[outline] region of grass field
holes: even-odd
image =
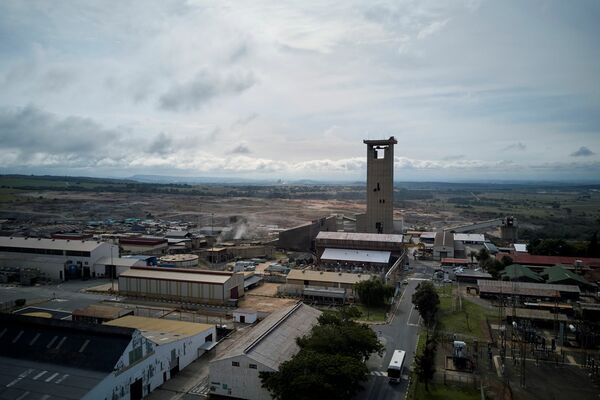
[[[464,298],[462,301],[462,310],[458,311],[453,311],[459,308],[454,304],[455,298],[445,294],[440,294],[440,308],[438,316],[439,320],[439,329],[446,332],[450,332],[485,339],[487,336],[484,329],[486,317],[491,317],[495,316],[493,310],[489,310]]]
[[[359,319],[363,321],[378,322],[385,321],[388,308],[369,308],[363,305],[359,304],[358,303],[357,308],[361,311],[362,315]]]

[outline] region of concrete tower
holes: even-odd
[[[367,145],[367,210],[365,218],[365,227],[367,233],[393,233],[393,182],[394,160],[394,145],[398,143],[393,136],[386,140],[366,140],[362,141]]]

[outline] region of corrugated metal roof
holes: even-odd
[[[36,238],[12,237],[0,237],[0,246],[5,247],[14,247],[36,249],[64,250],[73,251],[92,251],[101,246],[109,245],[108,243],[104,242],[88,240],[74,240],[58,239]]]
[[[120,277],[142,278],[151,279],[158,279],[191,282],[215,284],[223,284],[231,279],[231,275],[206,274],[190,272],[166,271],[163,269],[154,268],[150,269],[136,269],[131,269],[120,274]]]
[[[104,323],[104,325],[114,326],[138,329],[142,334],[145,337],[158,345],[171,342],[182,339],[186,337],[194,336],[209,331],[214,328],[214,325],[166,319],[162,319],[133,316],[126,316]]]
[[[354,284],[362,281],[371,279],[373,275],[367,274],[359,274],[336,272],[292,269],[287,276],[287,280],[303,280],[333,283]]]
[[[540,289],[553,290],[561,292],[569,292],[580,293],[579,286],[573,285],[548,284],[542,283],[514,282],[502,281],[496,281],[478,280],[477,283],[480,288],[485,287],[494,287],[501,288],[505,290],[508,290],[514,287],[522,289]]]
[[[483,234],[473,234],[459,233],[455,233],[454,236],[454,240],[465,242],[481,242],[481,243],[485,242],[485,238]]]
[[[309,333],[313,326],[317,324],[317,319],[322,312],[304,304],[299,303],[289,307],[285,308],[272,313],[242,337],[228,350],[221,356],[215,359],[211,363],[242,355],[246,356],[276,371],[280,364],[289,359],[300,350],[295,339]]]
[[[595,266],[600,267],[600,258],[578,257],[553,256],[537,255],[533,255],[525,253],[514,253],[510,254],[504,253],[498,253],[495,259],[501,260],[504,255],[511,257],[515,263],[532,265],[551,266],[559,264],[566,265],[574,265],[576,261],[581,261],[582,265],[587,266]]]
[[[326,248],[320,258],[322,260],[346,261],[359,262],[364,262],[386,264],[388,263],[392,252],[388,251],[379,251],[357,250],[346,249]]]
[[[328,240],[326,239],[333,240],[360,241],[371,242],[389,242],[401,244],[403,243],[403,235],[395,234],[387,234],[365,233],[343,232],[332,232],[322,231],[317,234],[316,240]]]
[[[518,244],[516,242],[513,246],[516,252],[528,253],[527,252],[527,244]]]

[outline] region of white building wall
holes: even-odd
[[[185,338],[175,342],[166,343],[159,346],[142,336],[140,332],[136,330],[134,337],[117,363],[116,372],[111,373],[98,385],[82,399],[87,400],[95,400],[99,399],[112,400],[125,400],[130,398],[130,385],[142,377],[143,395],[146,396],[164,383],[165,373],[167,381],[170,377],[172,351],[176,351],[174,356],[179,357],[179,367],[181,371],[205,352],[200,348],[205,342],[206,338],[211,335],[214,342],[216,339],[216,331],[214,327],[194,336]],[[133,365],[129,365],[129,352],[141,345],[144,353],[142,359]]]
[[[90,257],[84,257],[61,255],[47,255],[11,252],[0,252],[0,267],[37,268],[49,278],[56,281],[64,280],[64,272],[65,264],[69,261],[76,264],[80,262],[83,267],[90,267],[90,274],[95,271],[93,266],[101,257],[110,256],[111,247],[113,250],[113,255],[118,257],[118,246],[102,242],[94,251],[90,252]]]
[[[275,372],[271,368],[259,363],[244,355],[235,357],[211,362],[209,376],[209,385],[210,393],[224,396],[228,396],[251,400],[268,400],[272,398],[269,392],[263,388],[259,375],[261,371]],[[248,368],[251,363],[257,365],[257,369]],[[240,366],[233,366],[232,362],[238,362]]]

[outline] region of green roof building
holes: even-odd
[[[538,274],[527,267],[519,264],[513,264],[508,266],[500,272],[500,276],[501,280],[519,282],[543,283],[544,279]]]
[[[588,281],[581,276],[559,265],[554,265],[556,266],[546,268],[544,272],[541,275],[546,279],[547,283],[552,284],[557,284],[576,285],[580,287],[580,289],[592,289],[598,286]]]

